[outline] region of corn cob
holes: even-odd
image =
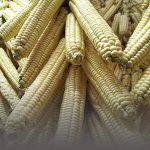
[[[84,114],[85,99],[86,93],[86,78],[81,68],[77,66],[71,66],[70,69],[65,86],[65,90],[61,107],[57,130],[55,140],[63,143],[70,142],[68,143],[76,142],[78,143],[81,137],[81,133],[83,124]]]
[[[68,64],[65,58],[65,53],[64,55],[65,49],[65,43],[64,39],[62,39],[59,44],[52,56],[44,67],[35,81],[28,89],[20,101],[11,114],[8,119],[5,127],[6,129],[6,138],[13,141],[12,137],[15,137],[15,140],[20,136],[24,135],[26,131],[33,127],[38,121],[41,116],[40,116],[43,109],[46,105],[48,101],[52,101],[51,97],[53,97],[53,95],[57,89],[58,85],[60,82],[64,72]]]
[[[118,116],[112,113],[110,109],[108,108],[99,94],[94,88],[93,86],[89,86],[89,89],[91,90],[88,90],[91,103],[101,119],[102,124],[104,125],[106,129],[109,133],[111,136],[113,140],[116,144],[126,144],[124,143],[132,144],[134,146],[135,143],[138,144],[138,142],[142,142],[142,138],[138,132],[137,133],[131,130],[133,128],[129,126],[131,125],[129,124],[128,124],[118,118]]]
[[[19,79],[19,75],[15,67],[12,63],[10,59],[8,57],[5,51],[1,48],[0,49],[0,67],[4,73],[5,75],[6,76],[13,87],[14,88],[18,91],[19,91],[19,82],[18,84]]]
[[[150,25],[149,16],[150,18],[150,6],[149,6],[143,16],[142,19],[136,28],[134,32],[130,38],[128,43],[127,44],[125,51],[124,49],[124,54],[128,60],[127,65],[127,66],[132,67],[137,64],[139,64],[140,61],[148,54],[149,50],[150,43],[149,40],[149,34],[150,36],[149,32],[150,32],[148,29]]]
[[[128,30],[129,22],[128,14],[126,12],[124,15],[123,13],[120,17],[119,24],[119,35],[123,36],[124,35],[128,34]]]
[[[128,61],[126,65],[131,68],[131,66],[134,70],[135,67],[140,65],[141,63],[146,57],[149,54],[150,42],[147,36],[149,36],[149,32],[148,34],[149,31],[147,31],[147,33],[138,41],[137,42],[130,50],[130,51],[127,50],[128,48],[125,49],[124,54],[128,59]]]
[[[62,35],[65,23],[66,17],[68,13],[68,11],[64,8],[62,8],[59,15],[58,15],[57,19],[55,18],[50,22],[49,23],[43,34],[36,45],[33,49],[31,53],[28,58],[28,60],[26,64],[22,70],[20,76],[20,84],[22,88],[28,87],[34,80],[37,76],[39,72],[40,72],[44,65],[47,61],[54,50],[57,46]]]
[[[105,144],[110,145],[112,141],[112,140],[110,136],[105,128],[102,123],[100,118],[99,118],[94,110],[92,111],[91,112],[87,114],[87,123],[89,130],[91,133],[91,135],[96,144],[101,145],[107,145]]]
[[[133,103],[133,97],[131,95],[123,85],[116,79],[111,70],[108,69],[106,65],[101,58],[101,57],[98,56],[94,50],[90,50],[87,46],[86,56],[85,60],[82,66],[86,74],[90,81],[99,93],[101,94],[105,101],[112,111],[116,112],[121,118],[131,119],[135,119],[136,115],[136,112],[135,107]]]
[[[54,139],[54,137],[56,133],[58,122],[60,111],[61,104],[63,96],[64,90],[65,89],[61,89],[61,91],[58,90],[58,93],[56,93],[56,97],[54,98],[52,103],[50,107],[46,113],[45,116],[45,120],[46,118],[47,122],[43,127],[43,128],[40,133],[38,137],[38,143],[41,144],[47,144],[51,145],[50,144]]]
[[[148,104],[149,103],[150,93],[150,65],[144,72],[141,78],[140,79],[136,84],[132,90],[131,93],[136,97],[135,102],[137,105],[137,106],[144,105]]]
[[[15,42],[13,46],[14,58],[17,60],[21,58],[26,57],[30,54],[31,51],[34,47],[40,37],[40,36],[49,22],[49,20],[51,20],[56,13],[63,2],[63,0],[40,0],[36,6],[35,7],[33,11],[32,11],[22,27],[17,36]]]
[[[85,0],[71,0],[69,3],[71,9],[74,14],[79,22],[81,26],[84,30],[86,34],[94,46],[95,48],[102,57],[103,58],[107,60],[113,60],[120,61],[120,59],[125,61],[127,61],[122,58],[122,53],[121,44],[118,39],[116,35],[114,34],[112,30],[106,22],[99,14],[92,5],[89,1]]]
[[[146,139],[146,143],[147,141],[149,145],[150,141],[149,138],[150,140],[150,108],[148,107],[145,111],[142,117],[141,116],[141,121],[140,130],[142,135],[144,139],[145,141]]]
[[[1,70],[0,71],[0,90],[2,95],[8,103],[11,109],[13,110],[15,107],[19,99],[18,95],[16,93],[8,82],[4,75],[3,74]]]
[[[112,15],[113,17],[114,15],[118,10],[122,3],[122,0],[119,0],[118,2],[112,5],[108,11],[104,14],[104,18],[106,21],[110,19],[111,19]]]
[[[8,113],[8,108],[4,98],[3,97],[1,93],[1,90],[0,93],[0,122],[2,125],[3,126],[4,126],[8,118],[9,112]]]
[[[119,13],[117,13],[114,17],[112,24],[112,29],[116,35],[117,35],[119,28],[120,16],[122,15]]]
[[[57,127],[57,123],[59,115],[57,117],[58,110],[59,112],[58,107],[60,108],[60,103],[62,100],[64,89],[64,85],[66,77],[65,73],[62,79],[62,81],[59,85],[58,89],[57,89],[52,97],[50,97],[50,101],[48,101],[48,103],[44,109],[42,117],[37,125],[30,130],[27,134],[25,138],[24,144],[32,144],[33,142],[39,142],[41,144],[43,142],[47,142],[45,141],[49,140],[49,142],[55,133]],[[49,133],[49,135],[46,134]],[[43,138],[43,139],[40,138],[44,137]],[[34,138],[34,141],[33,140]]]
[[[75,16],[71,13],[70,13],[67,18],[66,25],[66,31],[65,29],[66,35],[65,34],[66,40],[66,57],[70,63],[71,62],[74,65],[80,65],[82,62],[84,58],[84,46],[83,31],[80,26],[78,22],[75,18]]]
[[[129,45],[131,41],[131,43],[135,40],[133,40],[136,36],[139,32],[140,34],[140,32],[147,23],[149,20],[148,19],[150,16],[150,7],[148,7],[144,13],[143,13],[141,21],[140,20],[140,25],[139,23],[136,29],[135,29],[131,37],[130,38],[129,42],[128,43]],[[132,12],[136,13],[134,12],[138,13],[137,12],[141,14],[142,14],[141,12],[136,11],[132,10]],[[140,8],[139,6],[138,8]]]
[[[30,5],[28,5],[20,11],[16,13],[15,17],[9,20],[0,27],[0,39],[4,39],[2,40],[7,41],[9,40],[13,37],[16,36],[16,35],[19,31],[23,24],[26,19],[31,11],[37,3],[39,1],[37,0],[33,0],[28,4]]]

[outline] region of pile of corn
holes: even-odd
[[[150,0],[11,0],[3,0],[0,4],[0,89],[0,130],[1,142],[5,145],[13,145],[18,144],[23,145],[36,143],[50,145],[56,143],[80,143],[83,141],[89,140],[97,145],[110,144],[120,145],[123,144],[140,145],[150,143],[150,110],[149,106],[150,100],[150,10]]]

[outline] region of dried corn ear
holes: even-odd
[[[149,19],[150,15],[150,6],[149,6],[146,11],[143,15],[142,19],[141,20],[136,28],[134,32],[130,38],[129,42],[128,42],[126,47],[124,51],[124,54],[128,61],[127,60],[127,65],[128,67],[132,67],[136,65],[139,65],[139,62],[146,57],[146,56],[149,52],[150,43],[149,41],[150,35],[150,31],[147,29],[150,27],[150,23]]]
[[[96,90],[101,94],[104,99],[106,103],[111,109],[111,110],[115,112],[122,118],[131,119],[136,118],[136,109],[133,103],[133,98],[132,96],[122,84],[116,78],[111,70],[107,68],[106,64],[104,62],[101,57],[100,57],[96,54],[95,50],[90,50],[87,46],[86,51],[86,55],[85,60],[82,66],[86,74],[90,81],[93,85]]]
[[[95,89],[89,91],[90,93],[89,92],[90,99],[92,103],[94,108],[98,114],[101,119],[101,121],[102,123],[110,134],[115,144],[120,145],[125,144],[127,143],[132,145],[133,146],[135,145],[133,144],[138,144],[138,142],[143,142],[143,140],[139,133],[137,132],[132,131],[132,130],[129,124],[127,124],[118,118],[119,117],[111,112],[111,111],[106,105],[103,100],[99,97],[98,98],[98,93]],[[95,103],[97,102],[95,101],[99,101],[100,105]],[[140,144],[139,146],[141,146]]]
[[[138,106],[140,105],[144,105],[149,104],[150,92],[150,65],[144,72],[142,76],[135,85],[131,92],[135,97],[136,97],[135,102]]]
[[[25,138],[24,144],[33,144],[33,142],[40,143],[38,144],[43,144],[47,142],[51,142],[52,139],[56,131],[58,119],[59,119],[59,115],[58,113],[60,110],[60,104],[62,101],[63,94],[64,90],[64,85],[66,77],[65,73],[62,79],[62,80],[62,81],[59,85],[59,86],[48,102],[48,103],[44,109],[42,115],[40,116],[42,116],[38,124],[31,129],[27,134]]]
[[[85,103],[86,91],[86,78],[84,72],[83,72],[81,67],[77,66],[71,66],[69,72],[66,82],[65,86],[65,90],[62,103],[61,106],[60,113],[56,135],[56,141],[63,142],[61,143],[72,142],[79,142],[81,138],[81,133],[83,124],[84,112]]]
[[[37,3],[39,1],[37,0],[32,0],[24,9],[16,13],[15,17],[14,17],[10,19],[0,27],[0,38],[4,40],[5,41],[7,41],[14,37],[19,31],[23,24],[25,20],[28,16],[31,11]]]
[[[126,58],[125,61],[122,57],[122,51],[121,44],[119,40],[110,27],[106,22],[100,15],[92,5],[89,1],[83,0],[71,0],[69,3],[69,5],[72,11],[76,17],[79,22],[81,26],[84,30],[86,34],[94,46],[95,48],[102,57],[103,58],[106,60],[120,61],[120,58],[123,62],[123,59],[126,63]]]
[[[71,62],[74,65],[80,65],[82,62],[84,58],[84,46],[83,31],[80,26],[74,15],[71,13],[70,13],[67,18],[66,25],[66,31],[65,29],[66,35],[65,33],[66,41],[66,57],[70,63]]]
[[[61,81],[61,79],[66,68],[68,64],[65,58],[65,53],[64,55],[65,47],[65,41],[66,40],[62,39],[59,44],[57,48],[42,70],[41,72],[34,82],[28,89],[21,99],[18,104],[10,115],[6,123],[6,136],[10,141],[15,140],[21,136],[25,134],[25,132],[35,125],[39,119],[40,115],[48,101],[52,101],[51,97],[53,97],[53,95],[57,89],[58,85]],[[15,139],[11,139],[12,135],[14,136],[12,137],[16,137]]]
[[[22,70],[20,74],[20,82],[21,88],[25,88],[31,85],[31,84],[35,79],[49,58],[50,56],[57,46],[62,35],[65,23],[68,12],[65,8],[62,8],[59,15],[58,16],[53,18],[53,20],[49,22],[49,23],[42,35],[37,44],[36,44],[28,58],[28,60],[26,64]]]
[[[27,57],[30,53],[34,47],[40,37],[40,36],[49,22],[49,20],[51,20],[58,10],[62,4],[63,2],[63,0],[40,0],[31,13],[23,25],[16,38],[12,49],[14,54],[14,58],[17,60],[24,57]]]

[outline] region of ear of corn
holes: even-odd
[[[148,19],[150,16],[150,6],[149,6],[144,13],[141,20],[138,25],[134,31],[127,44],[127,48],[131,43],[135,42],[135,39],[138,34],[139,34],[144,27],[149,21],[149,19]]]
[[[2,95],[8,103],[12,110],[14,109],[19,99],[18,95],[16,93],[7,80],[3,74],[1,70],[0,72],[0,90]]]
[[[111,112],[111,111],[104,102],[101,98],[96,90],[91,86],[89,92],[90,100],[94,108],[98,114],[101,119],[102,124],[103,124],[112,137],[113,141],[117,144],[123,144],[127,143],[129,144],[133,144],[133,147],[135,143],[138,144],[138,142],[142,142],[143,141],[142,138],[139,133],[137,133],[131,130],[130,125],[128,125],[118,118],[119,117]],[[101,104],[98,104],[99,103]]]
[[[46,124],[43,125],[43,128],[40,133],[38,137],[38,143],[41,144],[46,144],[50,145],[53,140],[54,140],[54,136],[55,136],[58,124],[59,117],[60,111],[60,109],[62,101],[64,91],[64,87],[63,89],[59,89],[57,93],[56,92],[56,96],[53,99],[52,103],[50,107],[47,111],[45,115],[45,119],[47,120]],[[62,83],[64,83],[63,81]]]
[[[44,109],[43,114],[42,112],[41,118],[39,122],[36,126],[32,128],[32,130],[27,133],[24,143],[25,144],[32,144],[34,142],[38,142],[40,144],[45,144],[51,142],[52,139],[55,133],[57,128],[57,124],[59,116],[58,112],[60,111],[60,103],[62,102],[62,98],[64,90],[64,85],[66,77],[66,75],[65,73],[59,85],[59,86],[48,102],[48,103]]]
[[[22,88],[25,88],[31,85],[32,82],[34,81],[38,74],[40,72],[47,61],[52,53],[55,49],[61,38],[63,31],[66,19],[68,12],[65,8],[62,8],[59,15],[56,17],[51,21],[49,23],[43,34],[36,45],[35,46],[32,51],[28,58],[28,60],[26,64],[23,68],[20,75],[20,84]]]
[[[150,65],[144,72],[142,76],[137,83],[136,83],[131,92],[136,98],[135,101],[136,99],[135,103],[139,106],[140,105],[144,105],[149,104],[150,92]]]
[[[63,0],[40,0],[36,6],[35,7],[33,11],[32,11],[22,27],[17,36],[15,42],[13,46],[14,58],[17,60],[21,58],[26,57],[28,56],[38,40],[40,36],[44,30],[48,23],[53,17],[56,13],[62,4],[63,2]]]
[[[66,68],[68,64],[66,60],[65,59],[65,53],[64,55],[65,47],[65,42],[63,38],[55,51],[52,56],[44,67],[39,75],[36,79],[35,81],[29,88],[21,99],[20,101],[11,114],[8,119],[5,127],[8,140],[16,140],[20,136],[24,135],[25,131],[26,131],[35,125],[39,119],[40,115],[48,101],[49,100],[50,102],[50,97],[53,97],[53,95],[57,89],[58,85],[61,81],[61,79]],[[15,139],[11,139],[12,135],[16,137]]]
[[[85,72],[90,81],[99,93],[100,94],[101,94],[105,101],[108,106],[121,117],[128,119],[132,119],[136,117],[136,111],[131,94],[130,94],[115,77],[113,74],[107,67],[103,60],[98,56],[94,50],[90,50],[87,46],[86,51],[86,57],[84,62],[83,65],[82,65]]]
[[[14,88],[18,91],[19,91],[19,75],[15,67],[12,63],[10,59],[8,57],[5,51],[1,48],[0,49],[0,67],[9,81],[13,87]]]
[[[83,0],[71,0],[69,3],[69,5],[72,11],[76,17],[79,22],[81,26],[84,30],[86,34],[94,46],[95,48],[102,57],[103,58],[106,60],[120,61],[120,59],[125,61],[127,61],[122,58],[122,52],[121,45],[117,37],[112,31],[112,30],[106,22],[99,14],[92,5],[89,1]]]
[[[38,0],[34,0],[30,2],[29,5],[26,6],[23,10],[16,13],[15,17],[14,17],[10,19],[4,24],[0,27],[0,38],[4,40],[4,41],[8,41],[9,40],[17,34],[22,26],[25,20],[29,14],[36,4],[37,4]]]
[[[65,86],[65,90],[61,107],[59,119],[58,126],[56,134],[56,141],[63,142],[63,143],[70,142],[79,142],[81,137],[81,133],[83,124],[84,110],[85,103],[86,89],[86,79],[85,75],[80,67],[76,66],[71,66],[70,69],[69,74],[67,78]]]
[[[140,60],[145,58],[145,57],[149,52],[150,43],[149,41],[150,35],[150,31],[148,29],[150,25],[149,17],[150,15],[150,7],[148,7],[142,18],[142,19],[139,24],[135,30],[128,43],[124,51],[124,55],[125,55],[128,61],[127,62],[127,66],[132,67],[138,64],[139,65]]]
[[[74,15],[71,13],[70,13],[67,18],[66,25],[66,36],[65,34],[66,40],[66,57],[70,63],[71,62],[74,65],[80,65],[82,62],[84,58],[84,46],[83,31],[80,26]]]

